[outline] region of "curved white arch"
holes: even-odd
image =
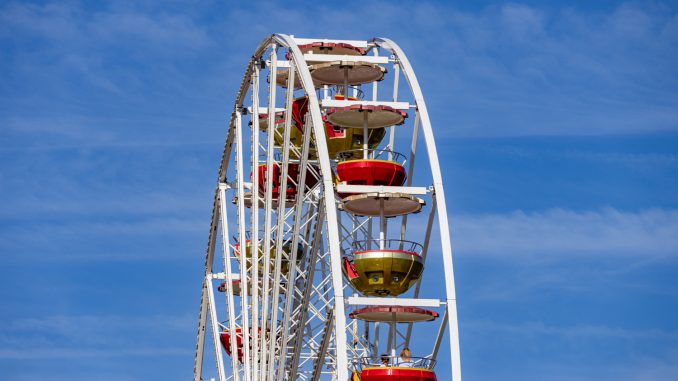
[[[330,255],[331,259],[332,285],[334,290],[334,314],[336,353],[336,362],[337,380],[348,380],[348,365],[346,347],[346,333],[345,329],[346,323],[343,287],[343,276],[341,270],[341,257],[339,235],[339,228],[337,224],[337,211],[334,197],[324,197],[324,202]],[[282,34],[276,34],[273,39],[287,48],[291,54],[291,59],[297,68],[303,88],[309,99],[309,111],[314,133],[317,138],[315,142],[322,175],[323,188],[325,192],[333,192],[333,183],[327,144],[324,138],[325,132],[319,104],[312,78],[302,54],[297,45],[290,36]]]
[[[446,203],[439,161],[427,108],[421,89],[413,69],[406,55],[396,43],[386,38],[375,38],[371,41],[379,46],[391,51],[398,61],[412,91],[416,106],[420,116],[421,124],[432,173],[434,191],[437,203],[437,210],[439,225],[444,268],[447,275],[445,279],[446,295],[446,309],[449,321],[449,336],[451,351],[452,381],[461,381],[461,370],[455,284],[452,257],[451,237],[446,209]]]

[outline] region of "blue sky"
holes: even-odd
[[[308,4],[199,2],[6,2],[0,3],[0,299],[0,372],[3,380],[179,380],[191,377],[201,271],[218,162],[235,93],[251,51],[264,36],[277,32],[303,37],[370,38],[378,35],[394,39],[408,53],[427,98],[443,166],[455,252],[463,374],[468,380],[678,380],[678,6],[671,2],[415,2],[341,2],[340,6],[312,2]]]

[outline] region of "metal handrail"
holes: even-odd
[[[264,231],[259,229],[258,232],[259,243],[261,246],[264,242],[264,235],[265,235]],[[246,230],[245,233],[245,239],[250,242],[252,234],[251,230]],[[235,243],[233,244],[238,244],[239,239],[238,234],[233,234],[232,238]],[[275,235],[271,235],[271,243],[275,243],[276,238]],[[291,242],[291,239],[292,238],[288,237],[283,239],[284,242]]]
[[[377,249],[383,244],[384,250],[399,250],[413,252],[420,256],[424,247],[420,244],[409,240],[391,239],[386,239],[382,240],[378,239],[370,239],[368,240],[360,240],[354,241],[352,245],[354,252]]]
[[[411,357],[408,361],[398,356],[394,356],[383,355],[379,356],[370,356],[357,358],[352,361],[354,368],[360,373],[364,368],[387,367],[408,367],[429,369],[432,370],[435,366],[436,360],[426,357]]]
[[[397,163],[403,166],[406,164],[407,160],[406,156],[400,153],[386,149],[368,149],[367,152],[368,153],[367,157],[371,160],[383,160]],[[341,151],[336,154],[336,160],[343,161],[361,159],[364,157],[365,149],[355,149],[351,150]]]
[[[245,239],[249,241],[250,240],[251,240],[252,233],[250,230],[246,230],[245,233]],[[264,235],[264,231],[260,229],[259,228],[258,233],[259,241],[261,242]],[[239,239],[238,234],[233,234],[235,235],[232,235],[233,240],[237,243]]]
[[[357,86],[349,85],[349,90],[357,90],[357,93],[355,98],[359,100],[363,100],[364,98],[364,91],[358,87]],[[329,94],[333,97],[336,95],[340,95],[347,96],[344,94],[339,93],[340,89],[338,88],[341,86],[331,86],[327,89],[329,90]],[[317,90],[316,91],[318,95],[318,98],[322,98],[321,94],[325,91],[321,88]]]

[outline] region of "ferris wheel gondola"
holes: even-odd
[[[413,70],[401,49],[389,39],[357,40],[306,39],[277,34],[264,39],[252,55],[236,98],[228,129],[215,193],[202,288],[193,381],[201,381],[208,372],[220,381],[331,380],[394,381],[437,380],[435,366],[442,343],[449,345],[450,374],[444,379],[461,380],[457,318],[452,255],[443,184],[427,108]],[[432,248],[444,266],[435,276],[443,279],[444,286],[421,291],[429,273],[425,262]],[[429,171],[415,170],[414,161],[419,141],[425,145]],[[437,334],[429,340],[416,340],[416,331],[424,335],[435,330],[416,327],[437,324]],[[213,371],[203,370],[205,353],[212,353],[216,367]],[[405,95],[399,93],[401,75],[410,91]],[[419,213],[427,215],[420,224],[407,223]],[[213,351],[205,351],[205,341],[211,335]],[[410,357],[408,346],[425,356]],[[438,231],[439,242],[431,241],[432,231]],[[406,154],[395,152],[398,144]]]

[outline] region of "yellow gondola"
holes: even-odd
[[[252,249],[251,240],[246,240],[245,254],[248,266],[251,266]],[[283,274],[287,274],[289,267],[289,261],[284,255],[281,260],[281,271]],[[275,253],[276,251],[274,245],[271,245],[270,254],[271,261],[270,265],[270,269],[273,270],[275,265]],[[260,241],[259,250],[259,261],[260,271],[263,271],[263,242]],[[298,243],[297,252],[297,264],[301,261],[303,254],[303,246]],[[292,243],[288,242],[283,246],[283,250],[289,258],[291,252],[290,248]],[[237,258],[240,260],[240,245],[236,243],[234,246],[234,252]]]
[[[352,260],[345,257],[342,268],[345,276],[354,287],[365,296],[397,296],[404,293],[412,287],[421,276],[423,271],[423,260],[420,254],[421,246],[413,242],[397,240],[384,240],[381,249],[379,240],[372,241],[357,241],[360,250],[355,251]],[[367,242],[376,245],[375,249],[368,248]],[[401,242],[404,246],[405,250],[401,249]]]

